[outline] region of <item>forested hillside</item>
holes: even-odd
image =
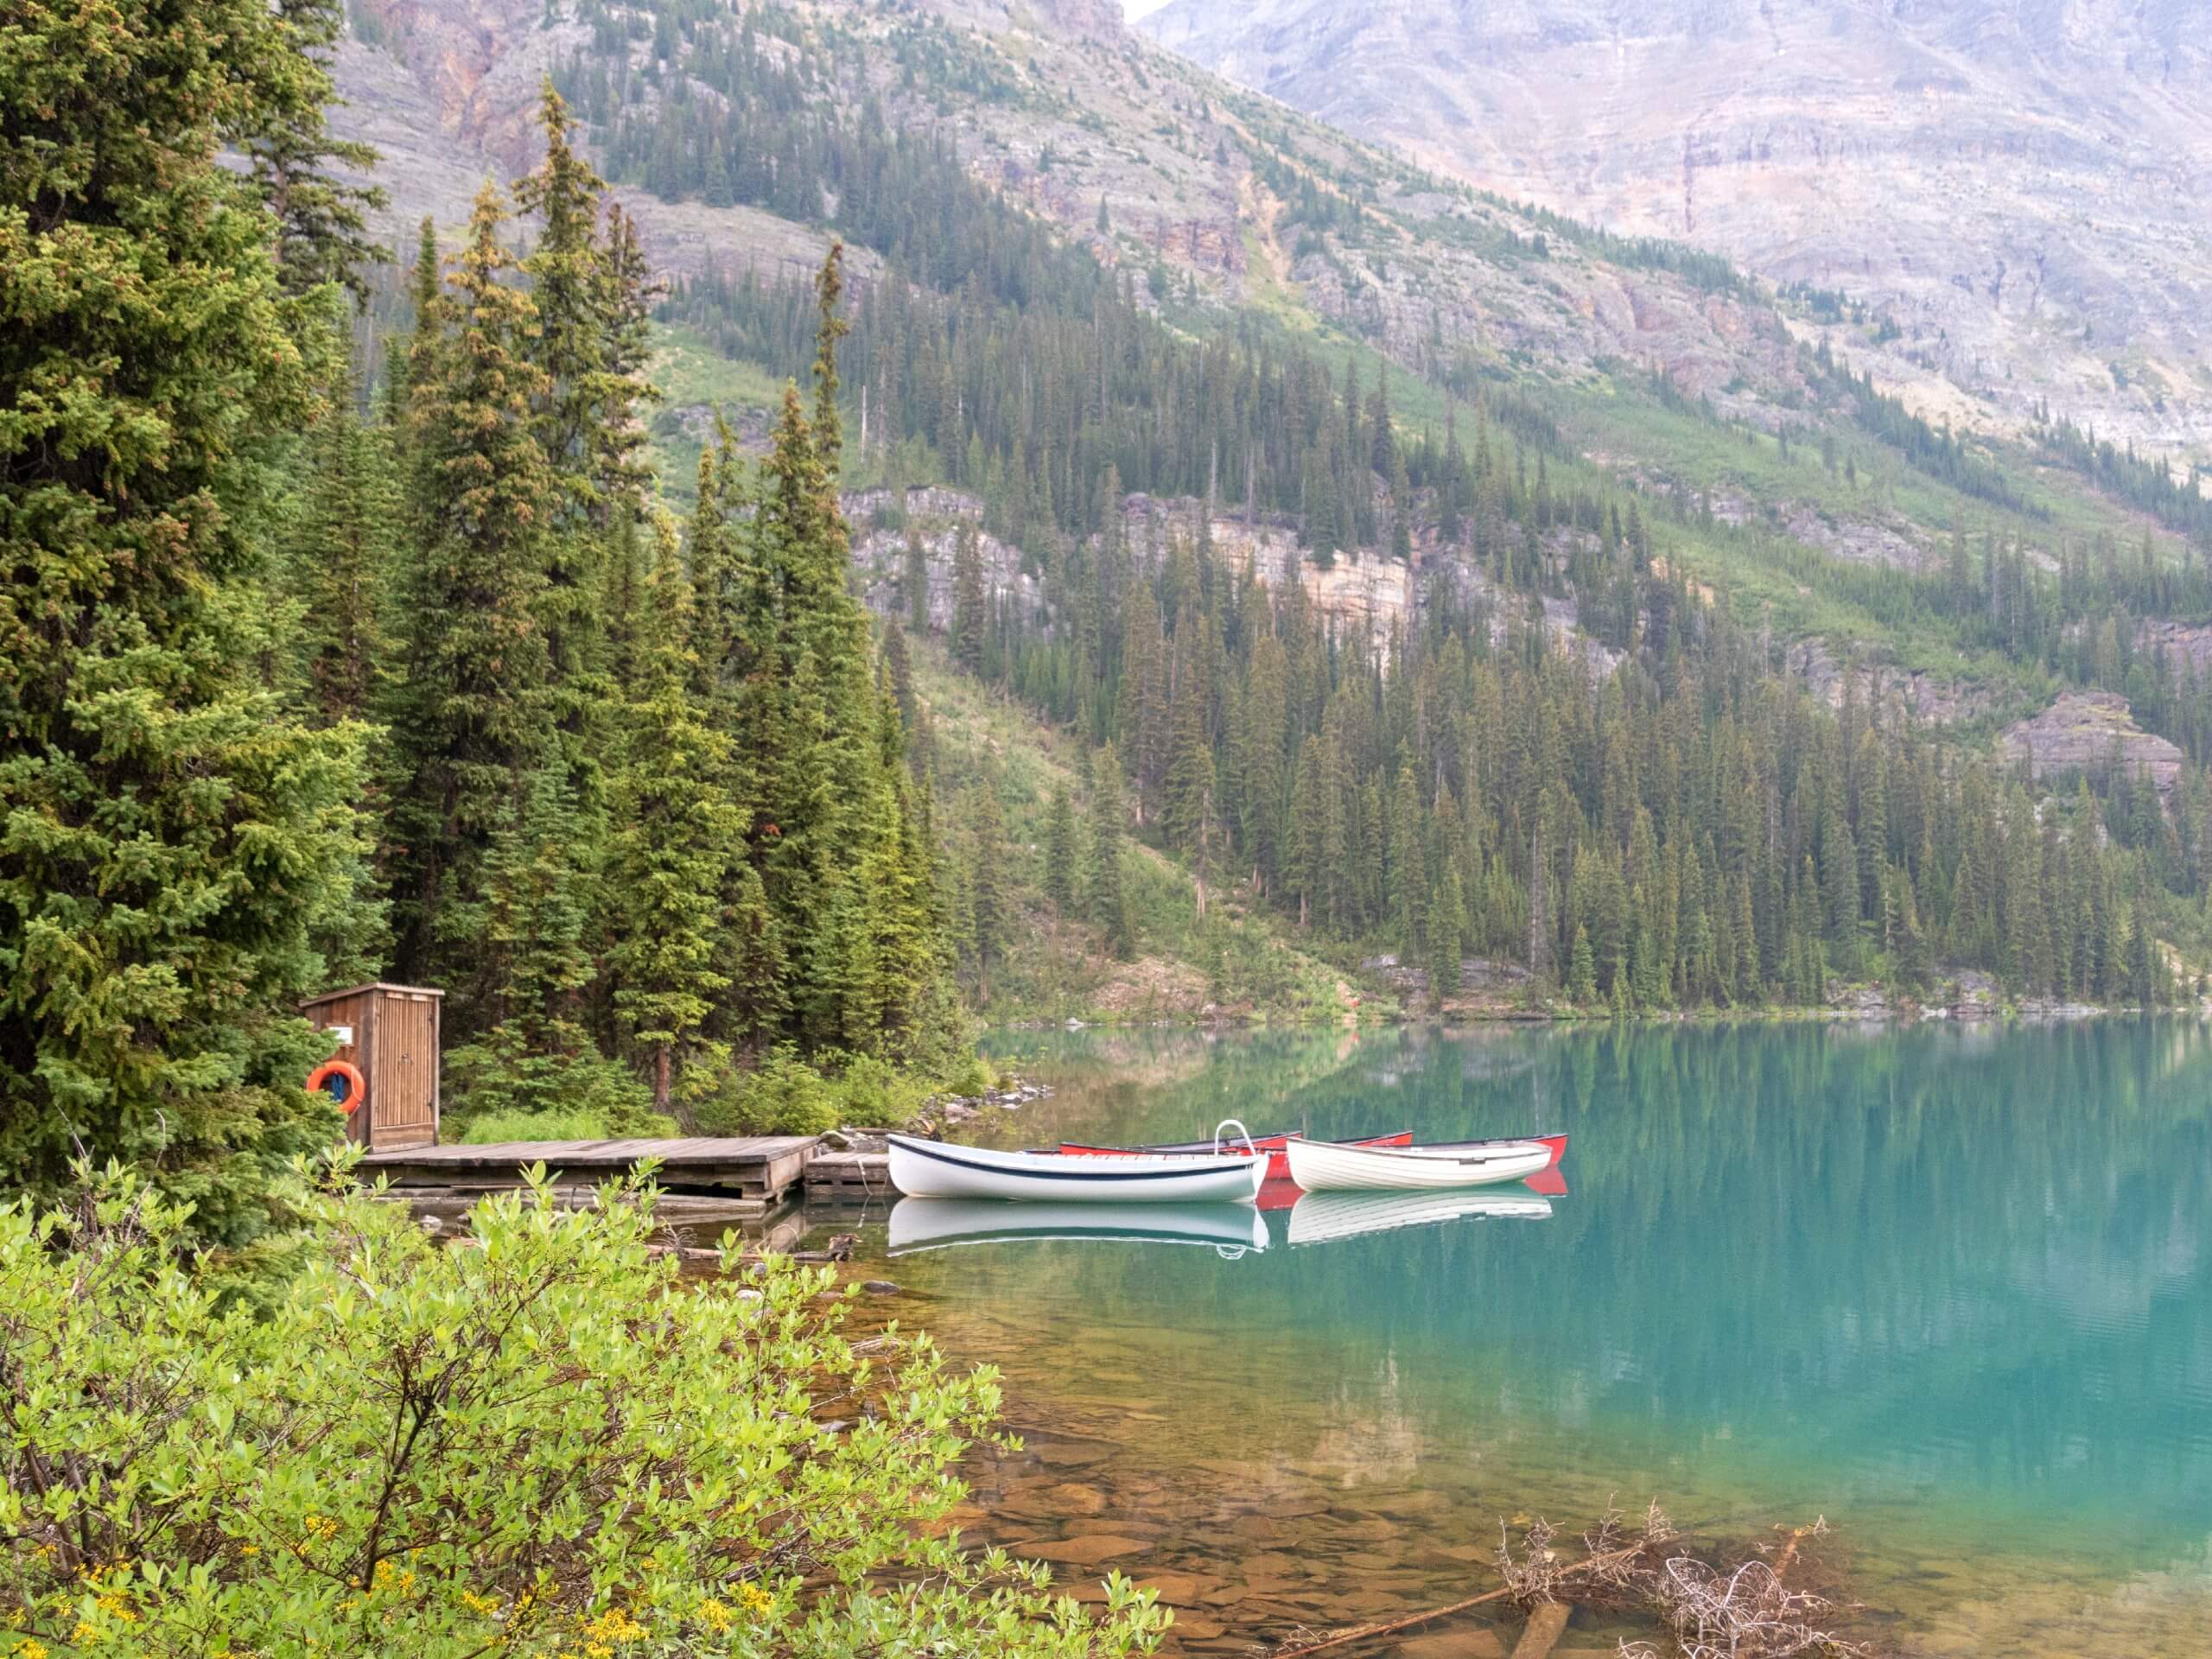
[[[76,1148],[158,1160],[219,1236],[254,1232],[260,1177],[334,1126],[296,1086],[319,1048],[293,1006],[335,982],[382,976],[445,988],[448,1098],[457,1133],[812,1125],[898,1110],[971,1071],[969,1015],[1350,1014],[1358,962],[1394,956],[1408,1002],[1504,984],[1516,1004],[1619,1012],[1819,1006],[1841,982],[1923,999],[1978,971],[2011,994],[2142,1003],[2175,996],[2204,959],[2212,851],[2206,573],[2196,493],[2054,422],[2037,458],[1929,424],[1709,255],[1603,236],[1457,190],[1175,65],[1079,7],[1034,20],[856,7],[448,0],[416,9],[296,0],[268,21],[270,81],[137,107],[64,65],[31,90],[57,111],[9,185],[9,556],[0,930],[7,1167],[50,1186]],[[458,85],[460,114],[375,156],[361,134]],[[461,219],[430,183],[473,160],[491,174]],[[513,82],[532,70],[518,156]]]
[[[291,1007],[335,982],[384,976],[442,987],[454,1127],[503,1116],[537,1132],[645,1126],[657,1113],[715,1129],[834,1120],[839,1109],[809,1060],[878,1094],[902,1071],[924,1080],[969,1065],[939,895],[925,783],[904,763],[902,716],[847,575],[836,349],[844,329],[837,251],[822,265],[810,397],[787,388],[764,461],[709,458],[683,526],[669,517],[640,454],[652,289],[629,220],[609,204],[548,87],[540,162],[507,190],[487,182],[459,245],[443,253],[426,223],[408,289],[409,327],[365,417],[347,365],[345,283],[364,271],[363,193],[341,184],[322,116],[337,5],[294,5],[256,36],[271,81],[200,102],[194,33],[149,46],[160,104],[105,117],[99,87],[63,77],[52,94],[84,145],[46,149],[14,212],[13,304],[38,322],[9,346],[13,583],[7,649],[5,1152],[10,1185],[56,1185],[72,1154],[146,1156],[166,1168],[217,1236],[255,1231],[257,1192],[283,1154],[319,1146],[336,1121],[298,1086],[321,1046]],[[139,304],[105,297],[135,270],[158,274]],[[253,162],[235,173],[214,165],[219,137]]]
[[[753,206],[849,233],[886,261],[856,307],[852,354],[881,541],[900,534],[912,481],[937,483],[934,569],[918,524],[878,601],[945,633],[956,661],[1094,744],[1134,828],[1193,870],[1321,937],[1396,953],[1448,990],[1465,958],[1515,960],[1584,1007],[1820,1002],[1832,975],[1927,995],[1948,970],[1983,969],[2023,992],[2124,1001],[2165,995],[2157,921],[2179,896],[2202,906],[2202,779],[2139,773],[2128,748],[2039,809],[2026,778],[1939,740],[1923,719],[1977,683],[2002,706],[2067,679],[2132,691],[2151,720],[2188,741],[2201,695],[2193,671],[2141,643],[2138,617],[2202,609],[2201,567],[2012,455],[1930,424],[1819,345],[1742,357],[1719,397],[1657,374],[1605,373],[1661,450],[1700,428],[1751,452],[1736,481],[1948,514],[1948,533],[1873,568],[1775,533],[1774,517],[1587,448],[1588,379],[1489,371],[1484,339],[1407,338],[1386,308],[1294,329],[1255,297],[1249,264],[1210,306],[1204,237],[1135,270],[1110,191],[1055,245],[1021,204],[978,188],[956,137],[887,111],[1055,107],[1052,78],[980,35],[862,13],[602,6],[558,73],[618,175],[658,199]],[[1192,104],[1181,86],[1161,93],[1280,205],[1267,224],[1324,266],[1375,265],[1394,234],[1419,259],[1409,175],[1349,147],[1319,166],[1288,123],[1256,142],[1261,105]],[[679,280],[660,311],[687,349],[783,370],[803,359],[808,325],[798,288],[747,262]],[[1706,255],[1599,237],[1541,215],[1527,232],[1499,226],[1484,252],[1510,264],[1549,260],[1546,240],[1758,313],[1754,286]],[[1777,623],[1837,661],[1850,634],[1955,667],[1936,696],[1883,663],[1826,676],[1824,700],[1777,673]],[[1338,560],[1395,569],[1402,603],[1383,618],[1332,607]],[[1058,181],[1085,159],[1046,118],[1032,178]],[[1064,879],[1055,892],[1118,941],[1113,904]]]

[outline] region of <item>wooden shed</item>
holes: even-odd
[[[365,1080],[365,1103],[347,1117],[349,1138],[378,1152],[435,1145],[439,1122],[442,990],[375,982],[327,993],[302,1003],[302,1011],[315,1027],[341,1033],[334,1058],[356,1066]]]

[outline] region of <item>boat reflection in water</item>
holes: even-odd
[[[1229,1202],[1201,1203],[1020,1202],[980,1198],[908,1198],[894,1205],[889,1217],[889,1252],[893,1256],[955,1246],[1001,1243],[1084,1240],[1208,1245],[1229,1259],[1265,1249],[1270,1241],[1266,1221],[1251,1205]]]
[[[1554,1208],[1548,1198],[1526,1192],[1461,1190],[1423,1192],[1364,1192],[1343,1191],[1305,1193],[1291,1208],[1286,1242],[1294,1246],[1325,1243],[1378,1232],[1471,1218],[1538,1220],[1551,1217]]]

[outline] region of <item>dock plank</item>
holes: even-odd
[[[803,1135],[554,1141],[518,1141],[471,1145],[447,1145],[372,1153],[360,1160],[366,1168],[428,1166],[459,1168],[520,1166],[540,1161],[569,1166],[626,1168],[646,1156],[659,1158],[664,1166],[706,1164],[765,1164],[814,1146],[815,1137]]]
[[[626,1172],[647,1157],[660,1160],[658,1179],[663,1185],[726,1189],[754,1199],[777,1198],[801,1177],[820,1143],[808,1135],[760,1136],[506,1142],[415,1147],[371,1154],[360,1161],[365,1173],[387,1177],[396,1187],[431,1186],[484,1190],[518,1185],[521,1169],[542,1162],[557,1180],[592,1180]]]

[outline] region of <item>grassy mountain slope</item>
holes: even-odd
[[[1130,847],[1126,868],[1140,948],[1129,960],[1116,960],[1094,926],[1059,916],[1044,893],[1048,808],[1056,788],[1080,796],[1084,787],[1079,747],[1066,734],[1039,723],[1032,712],[955,670],[940,646],[931,643],[915,651],[916,683],[939,791],[939,822],[947,842],[948,893],[957,916],[966,901],[962,866],[968,855],[971,791],[988,788],[996,798],[1003,817],[1014,920],[1006,931],[1007,958],[992,970],[989,997],[977,999],[979,1012],[995,1024],[1071,1020],[1112,1023],[1201,1020],[1309,1022],[1376,1017],[1392,1007],[1388,991],[1291,942],[1287,930],[1230,893],[1217,896],[1203,920],[1197,914],[1192,876],[1181,862],[1147,846]]]
[[[783,54],[813,78],[797,96],[808,107],[874,105],[888,130],[948,144],[965,173],[1114,271],[1134,277],[1138,298],[1192,337],[1273,331],[1373,380],[1385,361],[1401,369],[1397,414],[1408,429],[1440,429],[1448,402],[1505,386],[1556,421],[1564,452],[1549,461],[1667,503],[1713,498],[1723,517],[1753,533],[1673,537],[1669,558],[1771,615],[1772,626],[1963,679],[1990,672],[1929,632],[1867,614],[1846,598],[1851,563],[1929,564],[1958,524],[2039,542],[2139,537],[2146,521],[2010,443],[1977,445],[2006,499],[1938,479],[1862,428],[1808,359],[1807,306],[1781,301],[1714,257],[1664,243],[1608,238],[1431,175],[1139,41],[1099,8],[819,3],[779,7],[587,0],[364,0],[366,42],[349,47],[341,77],[356,129],[385,145],[397,218],[457,213],[456,180],[515,168],[527,149],[527,105],[538,75],[624,74],[622,121],[661,101],[711,98],[655,56],[693,20],[746,14],[809,42]],[[615,168],[658,269],[677,277],[711,270],[773,278],[804,269],[838,225],[834,192],[796,215],[654,181],[652,166]],[[673,406],[758,408],[791,363],[690,363],[672,377]],[[1875,351],[1877,323],[1820,329],[1832,349]]]
[[[2180,617],[2168,644],[2194,651],[2202,570],[2177,583],[2187,513],[2141,512],[2094,487],[2053,449],[1954,433],[1851,370],[1881,345],[1881,320],[1825,313],[1821,296],[1778,296],[1708,253],[1601,233],[1433,177],[1134,39],[1103,7],[728,3],[715,0],[364,0],[341,77],[358,130],[385,143],[396,214],[448,217],[453,179],[518,171],[529,99],[545,76],[562,86],[674,290],[663,311],[654,442],[666,494],[679,501],[718,416],[756,448],[779,387],[812,353],[799,279],[834,234],[850,246],[857,327],[844,378],[849,487],[893,486],[855,516],[895,540],[912,486],[939,485],[940,540],[979,520],[990,543],[987,602],[1037,638],[1085,626],[1065,587],[1095,531],[1129,537],[1154,572],[1183,537],[1226,550],[1229,569],[1281,594],[1293,581],[1338,643],[1363,631],[1377,649],[1471,601],[1491,611],[1494,645],[1547,633],[1611,670],[1648,620],[1588,585],[1629,524],[1650,574],[1742,623],[1764,654],[1840,705],[1855,683],[1979,746],[2072,677],[2141,696],[2144,614]],[[1144,849],[1134,853],[1141,932],[1161,967],[1127,969],[1029,904],[990,1002],[1000,1018],[1237,1006],[1340,1013],[1333,972],[1225,906],[1199,929],[1184,873]],[[1033,893],[1037,814],[1075,752],[1021,711],[930,666],[934,645],[917,644],[938,721],[950,841],[963,832],[958,793],[987,785],[1004,800],[1019,893]],[[1418,457],[1409,480],[1369,470],[1356,408],[1351,450],[1283,451],[1268,423],[1351,389],[1372,410],[1385,378],[1396,447]],[[1509,504],[1471,537],[1435,484],[1446,434],[1495,458]],[[1113,722],[1077,690],[1046,700],[1098,741]],[[1358,526],[1315,547],[1317,501]]]

